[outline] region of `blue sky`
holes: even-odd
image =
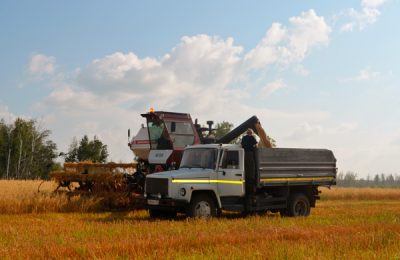
[[[340,171],[356,171],[360,177],[380,173],[399,173],[400,137],[399,81],[400,39],[397,26],[400,22],[398,0],[362,0],[356,1],[217,1],[203,1],[196,3],[185,3],[181,1],[95,1],[39,1],[1,1],[0,6],[0,116],[9,121],[18,116],[37,119],[51,131],[60,151],[65,151],[74,136],[80,138],[83,134],[98,135],[109,145],[112,160],[131,160],[132,156],[126,145],[126,129],[131,128],[134,133],[143,121],[139,115],[153,105],[157,110],[188,112],[203,122],[210,119],[217,121],[228,120],[236,125],[255,114],[260,118],[267,132],[277,140],[278,146],[291,147],[320,147],[335,150]]]

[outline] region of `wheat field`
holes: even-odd
[[[321,199],[308,218],[282,218],[277,214],[268,214],[245,217],[235,214],[224,213],[221,218],[208,220],[188,219],[182,216],[176,220],[150,220],[146,211],[100,212],[96,201],[85,199],[68,200],[67,196],[50,193],[55,187],[48,181],[41,186],[41,193],[37,192],[38,181],[0,181],[0,258],[5,259],[69,258],[74,259],[163,259],[219,259],[223,258],[234,259],[345,259],[400,259],[400,189],[356,189],[346,188],[322,189]]]

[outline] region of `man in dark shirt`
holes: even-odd
[[[257,142],[254,136],[253,137],[253,133],[252,129],[248,129],[247,131],[247,135],[245,136],[243,136],[241,143],[242,146],[246,153],[247,152],[253,152],[255,149]]]
[[[245,212],[248,213],[251,211],[252,200],[251,196],[255,193],[256,187],[256,173],[255,156],[254,152],[256,148],[257,142],[253,134],[252,128],[247,130],[247,135],[243,136],[241,143],[242,146],[245,151],[245,189],[246,193],[245,204]]]

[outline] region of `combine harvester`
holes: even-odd
[[[88,162],[70,163],[64,163],[64,170],[50,173],[50,177],[58,184],[56,191],[67,190],[69,195],[80,195],[85,194],[98,196],[104,198],[109,198],[107,204],[114,208],[133,205],[137,195],[143,194],[146,176],[151,173],[172,170],[179,168],[183,152],[186,146],[190,145],[220,143],[227,144],[241,135],[247,129],[251,127],[260,138],[260,147],[272,147],[258,119],[255,115],[223,137],[217,140],[213,134],[213,121],[207,121],[208,127],[201,127],[196,119],[193,124],[190,114],[151,110],[141,116],[146,118],[146,128],[143,124],[136,136],[132,138],[128,145],[136,156],[136,162],[130,163],[109,163],[105,164]],[[130,129],[127,135],[130,139]],[[115,204],[112,200],[118,201]]]

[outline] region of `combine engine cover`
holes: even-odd
[[[134,136],[129,144],[130,148],[136,156],[143,160],[148,160],[150,149],[150,143],[147,128],[142,125],[142,126],[135,137]]]

